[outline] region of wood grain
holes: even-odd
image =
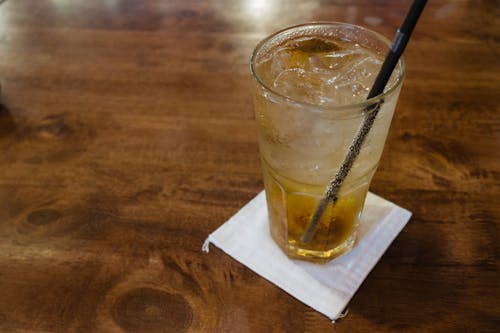
[[[256,131],[251,103],[248,64],[250,53],[260,38],[288,25],[315,20],[345,21],[366,26],[390,37],[402,19],[411,1],[323,1],[319,0],[289,1],[148,1],[116,0],[104,1],[8,0],[0,3],[0,79],[2,99],[0,121],[0,332],[477,332],[500,331],[499,272],[500,119],[497,99],[500,88],[499,8],[497,1],[430,1],[406,51],[407,75],[381,163],[371,190],[414,212],[413,218],[368,277],[351,302],[349,315],[336,325],[215,248],[207,256],[199,251],[205,238],[262,189]]]

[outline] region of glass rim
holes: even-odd
[[[381,101],[388,95],[392,94],[402,84],[405,74],[405,63],[402,55],[398,62],[400,69],[396,82],[390,86],[387,90],[380,94],[364,101],[350,104],[346,104],[335,106],[329,106],[320,104],[316,104],[298,100],[287,96],[276,91],[270,87],[260,78],[255,69],[255,61],[258,53],[267,42],[279,35],[285,32],[302,27],[327,26],[345,26],[359,29],[372,34],[387,45],[387,51],[390,50],[391,43],[389,39],[379,33],[367,28],[357,25],[349,23],[332,21],[333,22],[323,22],[310,22],[286,27],[275,32],[261,39],[255,47],[250,60],[250,70],[252,78],[268,93],[272,94],[272,96],[286,102],[310,108],[314,111],[323,111],[328,112],[343,111],[351,109],[364,109]]]

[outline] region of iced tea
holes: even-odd
[[[354,244],[360,216],[371,179],[380,159],[403,77],[403,63],[399,64],[383,94],[367,101],[367,96],[389,47],[389,42],[379,35],[363,28],[347,24],[332,23],[302,25],[283,30],[262,41],[255,49],[251,63],[255,86],[254,105],[259,131],[259,142],[272,237],[288,256],[323,262],[327,261],[350,249]],[[381,102],[382,106],[357,158],[339,193],[337,204],[328,206],[310,243],[302,243],[301,238],[329,181],[339,168],[355,136],[371,106]]]

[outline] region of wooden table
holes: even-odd
[[[336,20],[365,25],[391,38],[411,1],[270,1],[7,0],[0,5],[0,78],[3,106],[0,112],[0,332],[500,332],[499,252],[499,151],[500,141],[499,98],[500,86],[499,9],[497,1],[430,1],[406,52],[407,75],[383,157],[371,190],[415,213],[413,218],[376,266],[350,303],[348,316],[336,325],[218,250],[203,255],[200,249],[204,239],[262,189],[255,124],[251,103],[248,61],[252,49],[259,39],[283,26],[314,20]]]

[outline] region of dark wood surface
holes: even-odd
[[[224,222],[262,189],[255,122],[251,104],[248,59],[257,40],[282,27],[313,20],[336,20],[365,25],[391,38],[411,1],[271,1],[8,0],[0,4],[0,79],[3,108],[0,112],[0,332],[500,332],[499,248],[500,140],[499,98],[500,87],[499,6],[497,1],[430,1],[406,51],[407,75],[383,157],[372,186],[374,192],[412,211],[414,216],[360,288],[350,304],[348,316],[336,325],[215,248],[208,255],[199,251],[206,236]]]

